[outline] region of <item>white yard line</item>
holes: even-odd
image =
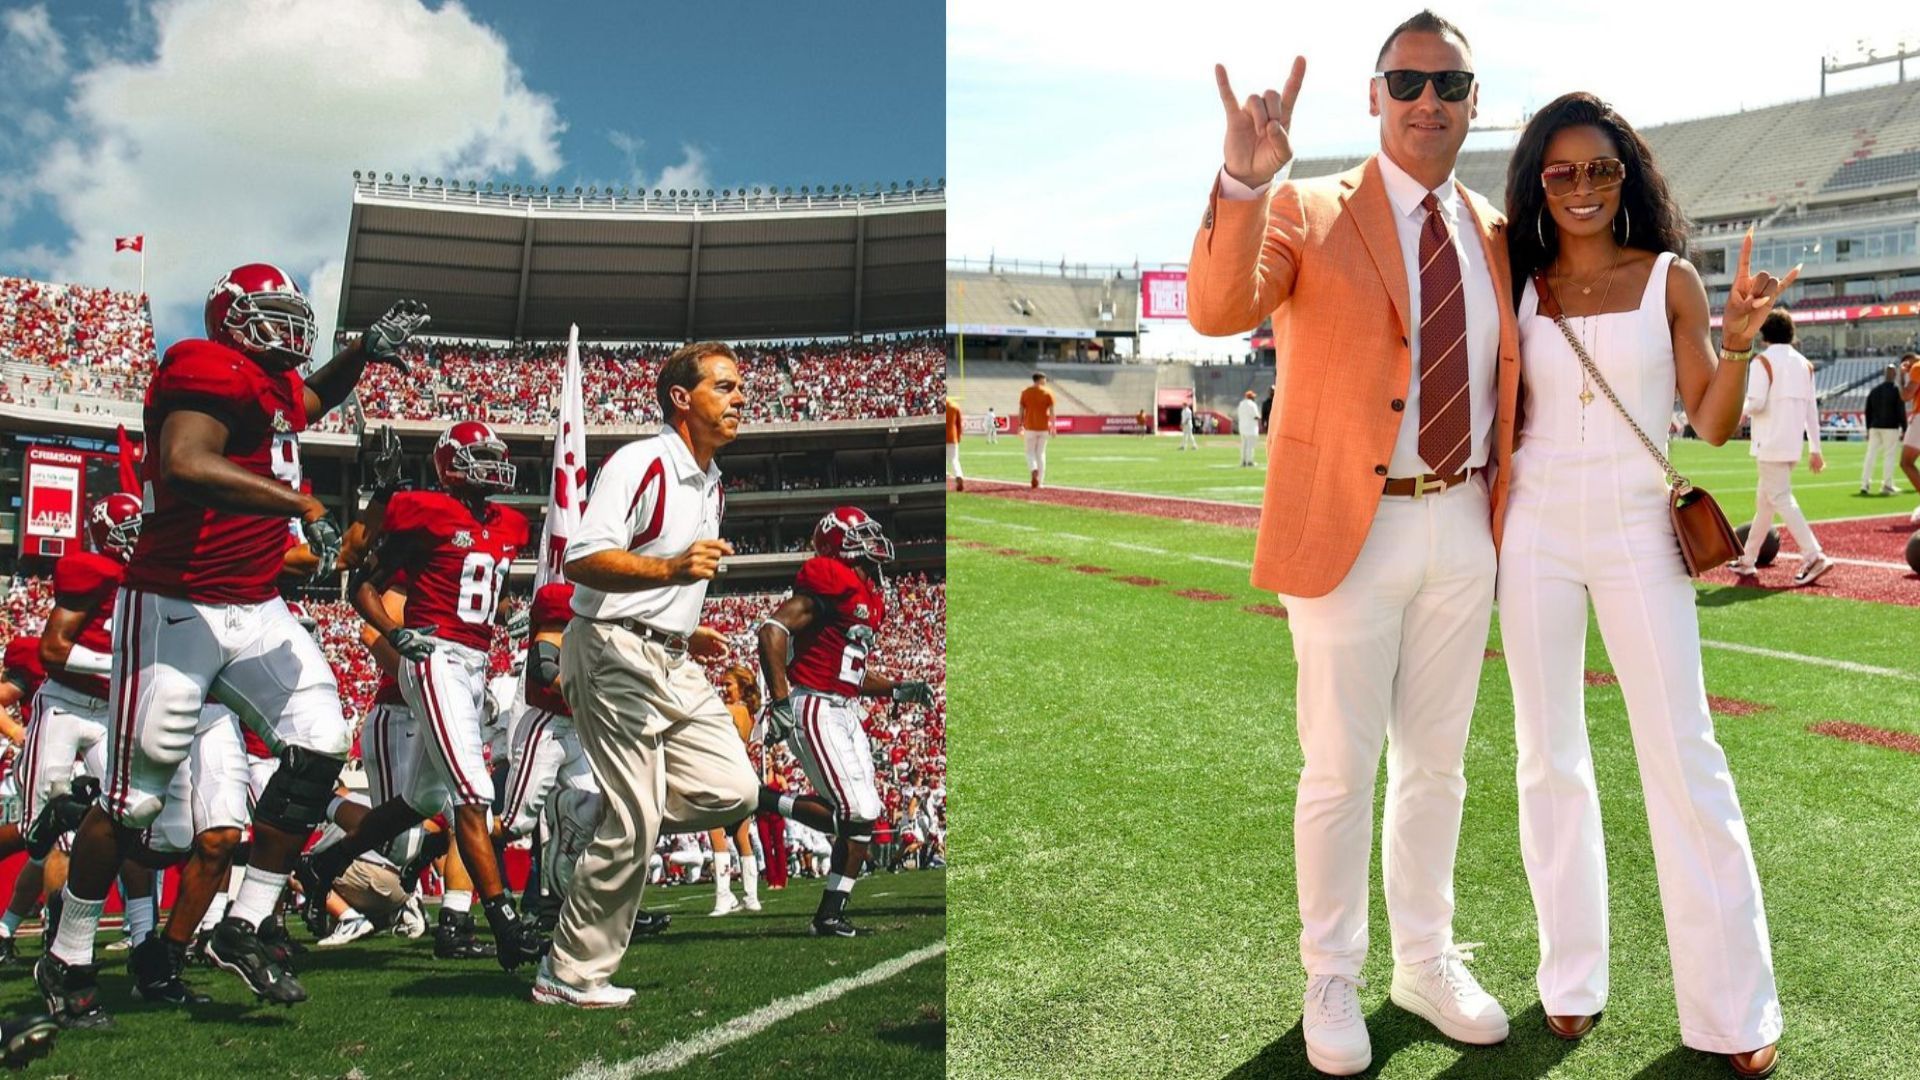
[[[1907,681],[1920,681],[1920,674],[1904,670],[1863,664],[1849,661],[1813,656],[1743,644],[1702,639],[1701,643],[1703,647],[1837,669],[1859,674],[1875,675]]]
[[[587,1063],[568,1076],[567,1080],[624,1080],[631,1077],[670,1072],[764,1030],[782,1020],[841,997],[850,992],[890,979],[918,964],[943,954],[947,947],[944,940],[884,962],[858,974],[838,979],[806,992],[776,1000],[756,1010],[682,1040],[676,1040],[651,1053],[611,1065],[597,1060]]]

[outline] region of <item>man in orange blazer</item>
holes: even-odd
[[[1508,479],[1519,368],[1502,218],[1485,199],[1456,182],[1452,172],[1477,102],[1470,47],[1457,27],[1424,11],[1395,29],[1382,49],[1368,93],[1381,127],[1381,152],[1343,175],[1289,182],[1290,125],[1306,62],[1297,57],[1285,88],[1237,102],[1223,67],[1215,72],[1227,119],[1225,158],[1190,259],[1188,313],[1194,328],[1212,336],[1247,332],[1271,312],[1279,361],[1269,438],[1270,462],[1251,581],[1282,596],[1298,666],[1297,728],[1304,759],[1293,818],[1303,962],[1307,975],[1303,1027],[1310,1064],[1344,1076],[1367,1069],[1372,1056],[1356,990],[1365,959],[1374,777],[1384,741],[1389,758],[1382,863],[1395,966],[1390,997],[1452,1038],[1476,1044],[1500,1042],[1508,1032],[1506,1012],[1477,984],[1453,935],[1453,870],[1465,787],[1463,757],[1491,617],[1499,524]]]

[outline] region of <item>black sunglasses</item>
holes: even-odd
[[[1374,77],[1385,79],[1389,96],[1395,100],[1404,102],[1417,100],[1424,92],[1425,86],[1430,80],[1433,84],[1441,101],[1458,102],[1467,98],[1474,81],[1474,72],[1460,70],[1432,72],[1402,69],[1374,73]]]

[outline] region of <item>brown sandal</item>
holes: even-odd
[[[1772,1075],[1778,1064],[1777,1044],[1770,1044],[1756,1050],[1728,1055],[1728,1060],[1734,1074],[1744,1080],[1756,1080]]]
[[[1596,1017],[1592,1015],[1566,1016],[1547,1015],[1546,1024],[1550,1032],[1557,1037],[1569,1041],[1577,1041],[1593,1029]]]

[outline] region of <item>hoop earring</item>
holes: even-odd
[[[1541,247],[1543,251],[1546,249],[1547,245],[1544,235],[1544,220],[1547,215],[1546,207],[1542,206],[1539,216],[1536,220],[1536,233]]]
[[[1621,246],[1626,246],[1630,240],[1631,232],[1630,209],[1623,203],[1621,207],[1621,215],[1624,225],[1624,235],[1619,242]]]

